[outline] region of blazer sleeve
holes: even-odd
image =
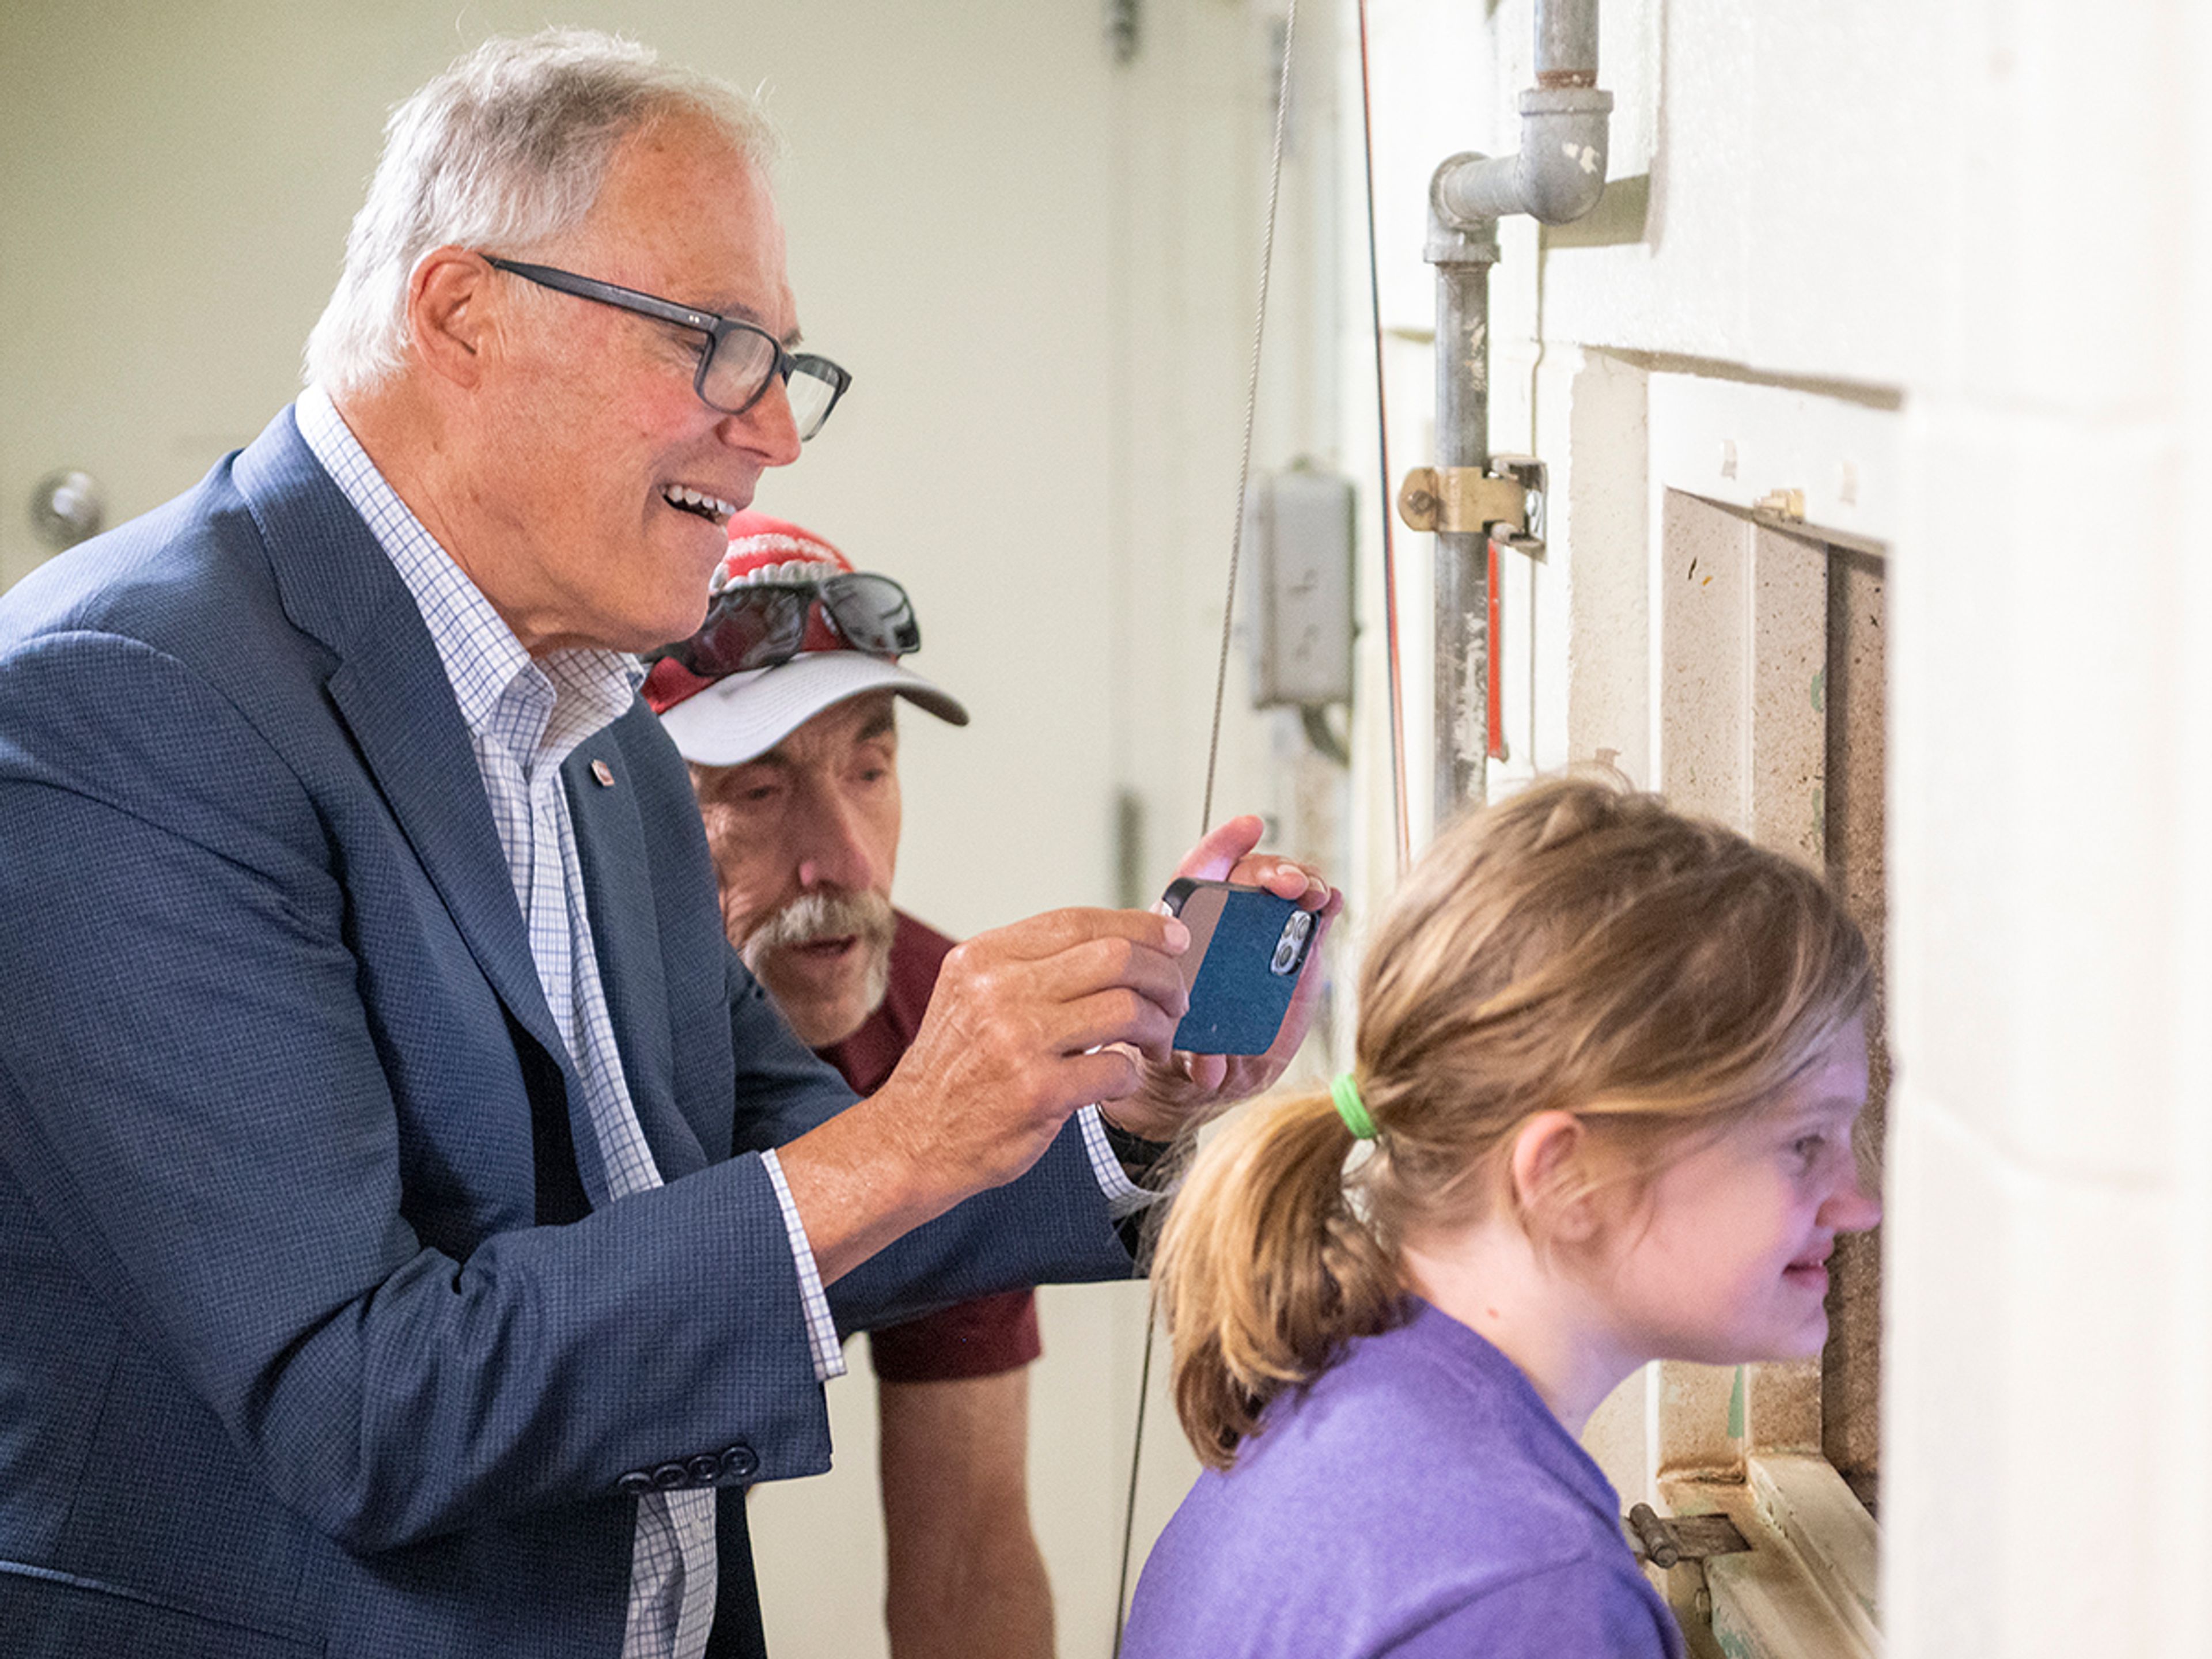
[[[411,1126],[423,1113],[527,1110],[520,1101],[439,1100],[434,1079],[465,1056],[400,1056],[363,988],[427,966],[364,958],[328,789],[298,773],[232,701],[168,654],[111,634],[38,635],[0,661],[0,1205],[18,1263],[45,1251],[42,1284],[0,1286],[0,1322],[64,1346],[52,1310],[112,1321],[198,1396],[276,1497],[355,1549],[382,1549],[577,1498],[614,1496],[636,1472],[720,1453],[720,1485],[826,1468],[828,1437],[785,1230],[758,1158],[738,1156],[562,1226],[534,1225],[526,1210],[461,1250],[426,1245],[414,1212],[451,1172],[424,1165]],[[83,1349],[113,1343],[112,1327],[86,1324]]]
[[[874,1329],[991,1292],[1038,1284],[1127,1279],[1133,1272],[1133,1259],[1111,1218],[1078,1127],[1071,1121],[1030,1170],[1006,1185],[981,1192],[902,1237],[828,1287],[830,1304],[841,1332]],[[841,1079],[795,1036],[732,951],[727,959],[733,1052],[738,1058],[737,1144],[739,1151],[784,1145],[819,1123],[852,1098]]]

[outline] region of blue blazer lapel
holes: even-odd
[[[288,614],[297,626],[323,641],[339,659],[325,685],[365,763],[483,975],[515,1020],[555,1061],[565,1083],[571,1133],[586,1189],[595,1206],[605,1200],[605,1177],[582,1090],[544,995],[468,734],[426,623],[386,555],[307,447],[288,409],[236,462],[233,474],[259,527]]]
[[[672,1097],[674,1070],[667,988],[638,798],[614,726],[587,738],[564,763],[563,775],[587,897],[587,908],[608,1009],[632,1103],[663,1179],[670,1181],[707,1165],[707,1153]]]
[[[565,1063],[565,1050],[547,1006],[470,742],[433,648],[423,640],[436,679],[426,684],[419,678],[419,654],[404,637],[410,623],[420,632],[421,619],[410,605],[380,637],[361,640],[330,678],[326,687],[372,775],[481,969],[514,1018],[543,1046]]]

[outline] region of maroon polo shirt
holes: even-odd
[[[870,1334],[875,1373],[884,1382],[904,1382],[954,1380],[1002,1373],[1035,1360],[1042,1352],[1033,1291],[1023,1289],[977,1298]],[[943,961],[955,943],[907,915],[897,911],[887,995],[883,1003],[849,1038],[817,1051],[863,1097],[874,1093],[890,1078],[919,1028]]]

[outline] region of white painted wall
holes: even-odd
[[[1509,224],[1494,289],[1493,445],[1544,453],[1561,482],[1551,559],[1514,577],[1507,648],[1539,651],[1533,683],[1507,693],[1508,728],[1544,766],[1607,748],[1649,778],[1650,501],[1670,483],[1729,498],[1790,483],[1835,494],[1830,479],[1786,476],[1856,457],[1891,550],[1893,1018],[1884,1537],[1889,1651],[1898,1656],[2203,1652],[2202,1565],[2212,1547],[2212,907],[2198,850],[2212,840],[2212,795],[2203,778],[2212,696],[2193,659],[2212,623],[2212,594],[2187,521],[2189,482],[2207,475],[2212,138],[2199,89],[2212,67],[2212,15],[2175,0],[2122,0],[2090,9],[2046,0],[1872,0],[1849,7],[1729,0],[1604,0],[1602,83],[1617,93],[1613,175],[1650,175],[1644,234],[1626,246],[1536,249],[1534,230]],[[1388,325],[1426,326],[1417,194],[1451,149],[1516,148],[1511,94],[1528,81],[1529,1],[1376,0]],[[1744,380],[1801,408],[1730,415],[1775,472],[1722,484],[1714,430],[1685,438],[1705,387]],[[1398,465],[1425,447],[1418,399],[1407,393]],[[1368,847],[1386,806],[1370,768],[1362,793]]]

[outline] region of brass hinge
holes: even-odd
[[[1489,469],[1416,467],[1405,475],[1397,503],[1402,521],[1416,531],[1486,534],[1502,545],[1534,555],[1544,549],[1547,471],[1544,463],[1528,456],[1500,455],[1493,457]]]

